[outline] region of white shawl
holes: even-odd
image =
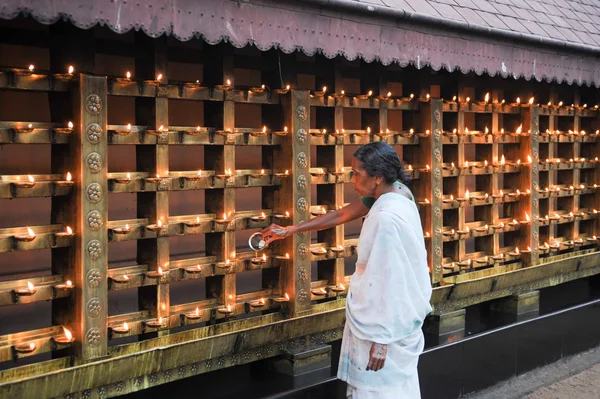
[[[382,391],[402,387],[405,381],[416,378],[416,365],[423,346],[422,324],[427,314],[431,311],[430,300],[432,290],[428,271],[427,256],[419,214],[416,205],[404,196],[394,193],[387,193],[378,198],[366,218],[359,238],[356,270],[351,279],[346,308],[347,326],[346,330],[352,334],[352,342],[347,361],[349,369],[344,372],[346,381],[354,387],[372,391]],[[383,369],[376,372],[366,371],[371,341],[388,345],[388,355]],[[418,378],[415,394],[418,398]]]

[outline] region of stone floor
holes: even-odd
[[[573,356],[565,358],[557,362],[532,371],[498,384],[483,391],[470,394],[463,398],[468,399],[515,399],[519,398],[530,399],[600,399],[600,346],[589,351]]]

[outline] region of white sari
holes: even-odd
[[[420,392],[417,369],[418,358],[424,348],[424,340],[421,328],[426,315],[431,311],[430,300],[432,290],[428,272],[427,257],[419,214],[415,203],[400,194],[388,193],[378,198],[366,218],[359,238],[356,270],[352,277],[346,303],[346,322],[339,365],[338,377],[348,383],[348,397],[355,399],[420,398]],[[366,371],[372,341],[388,345],[384,367],[377,371]]]

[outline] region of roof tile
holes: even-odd
[[[583,43],[587,45],[594,46],[596,45],[594,40],[585,32],[577,31],[572,31]]]
[[[596,42],[597,46],[600,46],[600,35],[596,34],[590,34],[590,35],[595,42]]]
[[[404,1],[406,0],[382,0],[387,6],[391,8],[407,10],[413,12],[414,10]]]
[[[529,30],[524,27],[517,19],[511,17],[503,16],[499,16],[499,17],[511,30],[524,33],[529,33]]]
[[[544,13],[536,11],[531,11],[531,13],[537,20],[537,22],[542,23],[549,24],[553,24],[554,22],[553,20],[549,18],[549,16]]]
[[[577,18],[576,16],[571,10],[560,7],[558,7],[559,11],[563,14],[562,15],[568,18],[576,19]]]
[[[473,9],[477,9],[478,7],[470,0],[456,0],[457,4],[462,7],[465,7]]]
[[[524,0],[512,0],[513,5],[519,8],[530,9],[530,10],[534,8],[526,1]]]
[[[513,17],[517,17],[517,15],[510,6],[503,4],[496,4],[495,6],[499,12],[501,14],[507,16]]]
[[[548,16],[551,18],[555,25],[557,25],[560,27],[567,28],[571,28],[571,27],[562,17],[553,15]]]
[[[599,29],[593,24],[583,21],[579,21],[580,24],[582,28],[578,30],[583,30],[589,33],[595,33],[600,34],[600,29]]]
[[[477,11],[478,15],[485,20],[488,24],[490,26],[494,28],[500,29],[504,29],[504,30],[508,29],[507,25],[499,19],[497,14],[493,14],[481,11]]]
[[[493,13],[498,13],[497,9],[493,7],[492,3],[487,0],[472,0],[472,1],[479,9],[480,10]]]
[[[567,29],[559,27],[555,28],[560,31],[563,35],[569,41],[577,43],[583,43],[583,42],[571,29]]]
[[[472,23],[484,26],[488,26],[489,24],[482,18],[479,15],[476,11],[468,8],[462,7],[456,7],[456,10],[470,23]]]
[[[573,8],[570,2],[563,0],[556,0],[557,6],[568,9],[572,9]]]
[[[538,24],[539,26],[547,32],[549,37],[558,40],[564,40],[566,39],[564,35],[559,31],[557,30],[555,26],[551,25],[543,24]]]
[[[443,17],[448,19],[452,19],[460,21],[465,21],[465,19],[451,6],[446,4],[436,3],[430,1],[430,3],[437,11]]]
[[[549,37],[548,33],[544,30],[536,23],[532,21],[530,21],[522,20],[521,23],[528,31],[535,35],[541,35],[539,36]]]
[[[596,22],[585,13],[577,11],[574,11],[574,13],[577,17],[579,20],[590,23],[595,24]]]
[[[536,19],[528,10],[522,9],[518,9],[518,13],[519,19],[521,22],[522,20],[529,21],[537,21],[537,17]]]
[[[552,15],[556,15],[558,16],[562,15],[562,14],[559,9],[555,6],[551,4],[546,3],[542,3],[543,7],[544,8],[548,11],[547,13]]]
[[[439,13],[426,1],[420,0],[405,0],[411,7],[415,12],[420,13],[427,14],[433,16],[440,17]]]
[[[451,5],[455,5],[457,4],[456,1],[452,0],[434,0],[435,2],[440,3]],[[430,2],[431,4],[431,1]]]

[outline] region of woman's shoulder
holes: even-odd
[[[411,200],[414,200],[414,197],[409,187],[402,183],[398,181],[397,180],[394,184],[395,190],[396,193],[401,195]]]

